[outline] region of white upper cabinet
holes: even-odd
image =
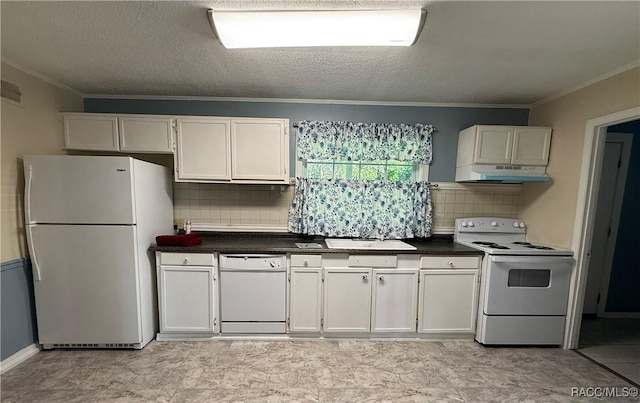
[[[238,180],[278,181],[282,182],[287,180],[287,170],[289,157],[287,132],[288,128],[288,121],[283,119],[231,119],[231,146],[232,178]]]
[[[460,132],[458,142],[457,167],[474,164],[547,166],[548,158],[551,135],[551,128],[545,127],[475,125]]]
[[[143,153],[162,153],[169,154],[173,153],[173,129],[171,117],[161,116],[138,115],[136,116],[122,116],[118,117],[118,122],[120,151],[134,153],[138,152]]]
[[[231,167],[229,151],[230,147],[230,120],[223,118],[200,118],[186,117],[177,119],[175,166],[175,181],[208,182],[228,182],[231,178]]]
[[[173,137],[172,118],[168,116],[142,115],[124,115],[80,113],[69,113],[64,115],[64,129],[65,149],[71,150],[103,151],[137,153],[160,153],[169,154],[173,153]]]
[[[176,149],[176,181],[229,183],[288,183],[289,147],[288,128],[289,120],[283,119],[192,117],[177,118]]]
[[[65,149],[70,150],[111,151],[119,151],[118,125],[116,115],[76,113],[63,115],[64,121],[64,135]]]
[[[543,127],[515,127],[512,158],[512,163],[516,165],[525,165],[546,166],[548,163],[548,159],[551,136],[551,129]]]

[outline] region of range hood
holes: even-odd
[[[534,182],[540,182],[549,181],[550,179],[546,172],[546,167],[542,166],[503,165],[467,165],[457,167],[455,179],[456,182],[486,182],[511,183]]]

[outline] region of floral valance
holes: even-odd
[[[341,237],[371,237],[376,234],[387,239],[396,239],[420,237],[429,237],[432,233],[432,212],[429,182],[400,182],[332,179],[296,178],[296,188],[289,214],[288,228],[290,232],[314,235]]]
[[[353,161],[376,160],[391,160],[410,161],[423,164],[429,164],[432,156],[432,133],[435,129],[431,125],[419,124],[397,124],[359,123],[339,121],[299,121],[297,125],[297,144],[298,158],[314,160],[336,160]]]

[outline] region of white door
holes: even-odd
[[[159,116],[137,115],[139,116],[121,116],[118,118],[119,130],[120,150],[124,152],[159,153],[173,153],[173,129],[171,117]]]
[[[117,116],[109,114],[93,114],[77,113],[77,114],[64,114],[64,135],[65,149],[70,150],[113,151],[119,151]]]
[[[192,332],[196,333],[203,332],[214,333],[215,308],[214,301],[215,290],[214,267],[178,266],[160,266],[160,324],[160,332]]]
[[[419,298],[418,333],[473,333],[475,330],[478,299],[478,269],[456,269],[452,270],[421,270],[421,277]]]
[[[292,332],[321,332],[322,300],[322,268],[291,268],[291,272],[289,310],[289,316],[290,320],[289,329]]]
[[[221,181],[230,180],[231,176],[230,153],[230,120],[214,118],[178,118],[177,122],[176,145],[176,179],[186,181],[190,180],[201,181]]]
[[[572,257],[516,256],[491,256],[488,264],[486,277],[487,283],[484,287],[484,313],[488,315],[566,315],[570,276],[574,261]]]
[[[496,126],[478,126],[476,137],[475,154],[474,162],[480,164],[508,164],[511,162],[513,135],[514,131],[514,127]]]
[[[289,145],[285,143],[286,133],[285,120],[275,119],[233,119],[231,122],[232,178],[242,180],[265,180],[284,181],[286,172],[285,167],[289,157],[287,151]]]
[[[371,316],[371,332],[416,332],[417,304],[418,270],[404,269],[373,269],[373,275],[374,279]]]
[[[600,315],[605,311],[612,262],[623,197],[630,154],[632,134],[609,133],[606,138],[594,224],[593,235],[584,303],[583,313],[590,314],[596,313]]]
[[[138,343],[142,342],[138,289],[139,277],[138,273],[135,226],[83,225],[32,225],[27,229],[34,275],[34,287],[39,337],[40,344],[75,343]]]
[[[24,156],[25,182],[25,216],[28,223],[85,224],[135,224],[132,172],[132,159],[127,157],[70,156]]]
[[[516,127],[514,134],[514,139],[512,159],[512,164],[521,165],[546,166],[548,162],[549,149],[551,138],[551,129],[544,127]]]
[[[324,303],[324,332],[370,332],[371,283],[372,269],[365,268],[359,269],[333,268],[325,268]]]
[[[286,271],[256,271],[236,269],[220,269],[220,297],[221,321],[226,322],[286,322]],[[221,330],[225,332],[224,325]]]

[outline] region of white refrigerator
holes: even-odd
[[[39,342],[44,348],[142,348],[153,338],[157,330],[157,305],[154,257],[148,250],[157,235],[171,233],[173,226],[172,183],[168,168],[127,157],[77,156],[34,156],[24,156],[26,234],[32,266]]]

